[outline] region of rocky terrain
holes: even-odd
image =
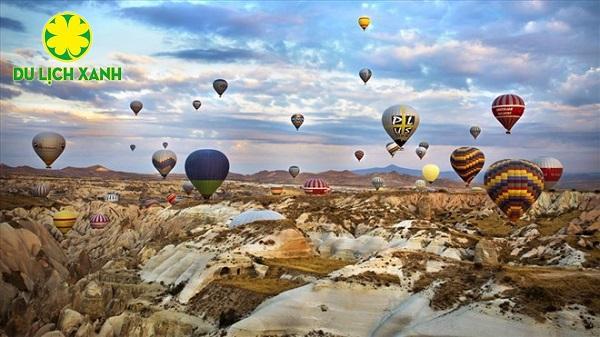
[[[543,193],[530,212],[514,226],[507,222],[484,192],[458,190],[426,192],[385,188],[377,192],[366,188],[335,186],[332,194],[320,197],[304,195],[297,187],[287,185],[282,196],[270,196],[268,186],[251,182],[227,181],[208,203],[195,192],[172,206],[164,201],[168,192],[180,193],[182,181],[172,179],[164,181],[20,176],[13,175],[0,179],[0,336],[70,337],[223,336],[491,336],[600,336],[600,194],[570,191]],[[250,209],[269,209],[284,215],[284,220],[255,222],[232,228],[227,225],[232,218]],[[80,214],[72,230],[63,236],[52,224],[52,214],[61,209],[71,209]],[[103,230],[90,229],[89,216],[98,213],[106,214],[112,222]],[[31,197],[29,188],[39,182],[49,183],[52,191],[47,198]],[[108,191],[119,191],[122,199],[116,204],[98,198]],[[141,200],[155,198],[162,203],[156,207],[144,208]]]

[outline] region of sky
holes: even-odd
[[[449,154],[458,146],[476,146],[486,154],[486,167],[498,160],[508,158],[533,159],[544,155],[558,158],[570,173],[600,172],[600,1],[404,2],[283,2],[37,1],[1,1],[0,6],[0,162],[10,165],[45,166],[31,148],[31,138],[40,131],[56,131],[67,139],[66,150],[52,167],[103,165],[113,170],[153,172],[151,156],[166,141],[179,158],[174,172],[183,173],[186,156],[198,148],[216,148],[228,156],[233,172],[246,173],[300,166],[303,171],[348,170],[393,164],[417,170],[430,162],[450,171]],[[44,24],[54,14],[69,10],[86,17],[93,31],[93,44],[85,57],[68,65],[52,59],[45,51],[40,38]],[[13,82],[12,66],[122,66],[124,81],[70,82]],[[420,113],[421,124],[402,152],[391,158],[384,147],[390,141],[381,124],[381,113],[394,104],[409,104]],[[527,108],[509,136],[490,111],[494,97],[511,92],[524,98]],[[213,90],[212,81],[224,77],[230,85],[221,99]],[[422,161],[413,152],[420,141],[428,141],[431,147]],[[305,115],[305,124],[297,132],[289,120],[294,112]],[[136,118],[128,107],[131,100],[141,100],[145,106]],[[364,86],[357,73],[364,67],[372,69],[373,77]],[[371,24],[365,32],[356,23],[359,16],[371,16]],[[479,125],[483,131],[476,141],[469,135],[470,125]],[[353,154],[360,148],[366,154],[359,164]],[[203,103],[197,112],[191,105],[196,98]],[[130,143],[138,147],[132,153]]]

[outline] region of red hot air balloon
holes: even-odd
[[[102,229],[106,227],[109,223],[110,221],[108,217],[102,214],[96,214],[90,217],[90,225],[92,229]]]
[[[360,150],[356,150],[354,154],[357,160],[360,162],[362,158],[363,158],[365,154],[364,151]]]
[[[311,194],[316,195],[325,194],[329,192],[331,190],[329,186],[324,180],[317,178],[312,178],[305,181],[303,188],[306,194]]]
[[[516,95],[512,94],[507,94],[496,97],[492,104],[492,111],[497,120],[504,126],[506,130],[506,134],[511,134],[510,130],[523,114],[525,110],[525,104],[524,100],[520,97]]]
[[[538,165],[542,171],[544,176],[544,185],[546,189],[552,189],[557,183],[561,177],[563,172],[563,165],[558,159],[550,157],[543,157],[534,160],[534,163]]]
[[[167,202],[172,205],[174,205],[176,202],[177,197],[176,194],[172,193],[170,193],[166,198]]]

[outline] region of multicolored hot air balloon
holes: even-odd
[[[277,196],[282,194],[283,192],[283,187],[281,186],[274,186],[270,188],[271,192],[272,195],[276,195]]]
[[[426,181],[430,183],[431,184],[432,183],[438,178],[440,170],[438,166],[433,164],[426,164],[422,169],[422,174]]]
[[[472,135],[474,139],[478,139],[477,138],[481,132],[481,128],[478,126],[471,126],[470,130],[470,134]]]
[[[143,103],[141,101],[135,100],[130,103],[130,107],[133,112],[136,117],[140,111],[141,111],[143,107]]]
[[[323,180],[319,178],[311,178],[307,180],[306,180],[303,186],[303,189],[306,194],[319,195],[328,193],[331,189],[327,183]]]
[[[429,146],[429,143],[425,141],[421,141],[419,144],[419,147],[422,147],[426,149],[424,150],[428,150]]]
[[[195,187],[194,186],[191,182],[187,181],[183,183],[182,186],[183,191],[188,195],[190,195],[192,191],[193,191]]]
[[[165,150],[168,146],[168,142],[163,142],[162,145]]]
[[[304,117],[302,114],[298,113],[291,115],[291,121],[292,123],[295,127],[297,131],[303,123],[304,121]]]
[[[106,216],[102,214],[96,214],[90,217],[90,225],[92,229],[104,229],[110,222],[109,218]]]
[[[218,79],[213,82],[213,86],[214,90],[218,93],[219,97],[222,97],[222,95],[226,90],[228,88],[228,84],[226,80],[222,79]]]
[[[360,162],[362,158],[363,158],[365,154],[364,151],[360,150],[356,150],[358,151],[355,151],[354,155],[359,162]]]
[[[395,143],[395,142],[391,142],[386,144],[386,149],[393,158],[395,154],[395,153],[402,149],[401,148],[398,144]]]
[[[194,100],[192,103],[193,107],[197,110],[201,107],[201,101],[199,100]]]
[[[166,200],[169,204],[174,205],[176,203],[177,199],[177,195],[173,193],[171,193],[167,195]]]
[[[503,125],[506,130],[506,134],[510,134],[511,130],[514,125],[520,118],[523,114],[525,110],[525,104],[524,100],[520,97],[516,95],[512,94],[507,94],[496,97],[492,104],[492,111],[497,120]]]
[[[403,146],[417,129],[419,124],[419,115],[413,108],[407,105],[394,105],[385,110],[382,116],[382,123],[385,130],[392,139],[401,147]]]
[[[54,226],[62,233],[65,234],[71,230],[75,223],[77,219],[78,214],[72,211],[67,210],[63,210],[54,214],[53,219]]]
[[[136,149],[136,145],[132,144],[130,146],[131,151],[134,151]]]
[[[288,171],[293,178],[295,178],[300,172],[300,168],[297,166],[290,166],[288,170]]]
[[[39,197],[47,197],[50,191],[50,187],[48,184],[42,183],[43,184],[38,184],[33,187],[31,191],[32,196]]]
[[[154,166],[164,179],[168,175],[171,170],[175,167],[177,160],[176,154],[170,150],[158,150],[153,154],[152,158],[152,162]]]
[[[361,16],[360,18],[359,16],[358,22],[359,26],[363,29],[363,32],[370,24],[371,19],[367,16]]]
[[[222,152],[210,149],[203,149],[192,152],[187,158],[185,164],[185,169],[187,177],[205,199],[209,199],[212,194],[218,189],[226,178],[229,172],[229,160]]]
[[[383,178],[379,177],[380,176],[376,176],[372,178],[371,183],[376,190],[379,190],[382,186],[383,188],[384,182]]]
[[[421,159],[426,155],[427,149],[421,146],[418,146],[415,151],[418,157]]]
[[[52,132],[43,132],[38,134],[33,138],[32,143],[33,148],[36,153],[40,158],[46,164],[46,168],[51,168],[51,164],[61,155],[64,150],[66,146],[66,142],[64,137],[58,133]]]
[[[512,223],[518,220],[535,202],[544,188],[544,178],[542,170],[532,162],[525,160],[519,160],[505,159],[494,163],[489,167],[484,176],[484,184],[489,196],[507,216]]]
[[[364,68],[359,71],[359,75],[363,82],[364,82],[365,86],[366,84],[371,77],[372,76],[372,72],[371,70],[367,68]]]
[[[453,151],[450,157],[450,161],[451,165],[455,171],[468,186],[473,179],[482,169],[485,163],[485,157],[482,151],[473,147],[459,147]]]
[[[544,184],[545,188],[549,190],[553,188],[558,182],[562,175],[563,171],[563,165],[558,159],[550,157],[542,157],[534,160],[534,163],[542,170],[544,177]]]

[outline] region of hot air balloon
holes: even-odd
[[[534,160],[534,163],[542,170],[544,177],[544,185],[547,190],[552,189],[557,183],[561,177],[563,172],[563,165],[558,159],[550,157],[542,157]]]
[[[162,145],[165,150],[168,146],[168,142],[163,142]]]
[[[132,144],[130,146],[131,151],[134,151],[136,149],[136,145]]]
[[[415,188],[418,190],[425,190],[427,185],[426,181],[421,179],[415,181]]]
[[[478,126],[471,126],[470,130],[470,134],[472,135],[474,139],[478,139],[477,138],[481,132],[481,128]]]
[[[391,142],[387,144],[386,145],[386,149],[393,158],[394,156],[394,154],[402,148],[397,144],[395,142]]]
[[[33,148],[36,153],[40,158],[46,164],[46,168],[51,168],[51,164],[61,155],[65,148],[66,144],[65,138],[61,135],[57,133],[53,132],[43,132],[38,134],[33,138],[32,143]]]
[[[182,188],[187,195],[190,195],[193,190],[194,190],[194,186],[191,182],[187,181],[183,183]]]
[[[430,183],[430,184],[434,182],[438,177],[440,171],[438,166],[433,164],[428,164],[422,167],[422,174],[426,181]]]
[[[367,81],[368,82],[372,75],[372,71],[371,70],[367,68],[364,68],[359,71],[359,75],[362,80],[366,86]]]
[[[137,116],[140,111],[141,111],[143,107],[143,103],[141,101],[135,100],[130,103],[130,109],[135,113],[133,114]]]
[[[92,229],[104,229],[110,222],[109,218],[106,216],[102,214],[96,214],[90,217],[90,225]]]
[[[354,155],[359,162],[360,162],[362,158],[363,158],[365,154],[364,155],[364,151],[360,150],[356,150],[358,151],[355,151]]]
[[[283,187],[281,186],[274,186],[270,188],[272,195],[276,195],[277,196],[282,194],[283,192]]]
[[[185,169],[187,177],[205,199],[209,199],[211,195],[215,192],[226,178],[229,171],[229,162],[226,156],[220,151],[209,149],[202,149],[192,152],[187,158],[185,164]]]
[[[199,100],[194,100],[192,104],[195,109],[197,110],[199,109],[201,105],[201,101]]]
[[[380,176],[376,176],[372,178],[371,183],[376,189],[377,190],[379,190],[382,186],[383,188],[384,182],[383,178],[379,177]]]
[[[323,180],[319,178],[311,178],[307,180],[306,180],[303,186],[303,190],[304,190],[306,194],[318,195],[327,193],[331,190],[328,184]]]
[[[419,115],[413,108],[407,105],[394,105],[385,110],[382,116],[382,123],[384,128],[390,137],[401,147],[405,144],[408,139],[412,136],[418,127],[419,123]]]
[[[176,194],[172,193],[171,193],[167,195],[166,200],[169,204],[174,205],[176,202],[177,197]]]
[[[459,147],[453,151],[450,157],[450,161],[451,165],[455,171],[468,186],[473,179],[482,169],[485,163],[485,157],[482,151],[473,147]]]
[[[426,155],[426,148],[420,146],[418,147],[417,147],[415,151],[418,157],[421,159]]]
[[[303,123],[304,121],[304,117],[302,114],[298,113],[291,115],[291,122],[295,127],[297,131]]]
[[[361,16],[360,18],[359,16],[358,22],[359,26],[364,30],[369,26],[370,22],[370,18],[367,16]]]
[[[219,94],[219,97],[223,96],[222,95],[226,90],[228,86],[228,84],[226,80],[222,79],[218,79],[213,82],[213,87],[215,91]]]
[[[171,170],[175,167],[177,160],[176,154],[170,150],[158,150],[153,154],[152,158],[152,162],[154,166],[164,179],[168,175]]]
[[[48,184],[42,183],[43,184],[38,184],[33,187],[31,191],[31,194],[36,197],[47,197],[50,191],[50,187]]]
[[[293,178],[295,178],[300,172],[300,168],[297,166],[290,166],[288,170],[288,171]]]
[[[503,125],[506,130],[506,134],[510,134],[511,130],[514,125],[519,119],[523,114],[525,109],[525,105],[524,100],[520,97],[516,95],[512,94],[507,94],[496,97],[492,104],[492,111],[497,120]]]
[[[425,148],[425,150],[428,150],[429,146],[428,142],[424,141],[421,141],[418,146],[421,147]]]
[[[519,160],[505,159],[492,164],[485,173],[484,178],[485,187],[489,196],[507,216],[512,223],[518,220],[535,202],[544,188],[544,176],[542,171],[538,166],[531,162],[526,160]]]
[[[70,231],[76,221],[78,214],[72,211],[67,210],[63,210],[54,214],[53,219],[54,224],[56,228],[64,234]]]

